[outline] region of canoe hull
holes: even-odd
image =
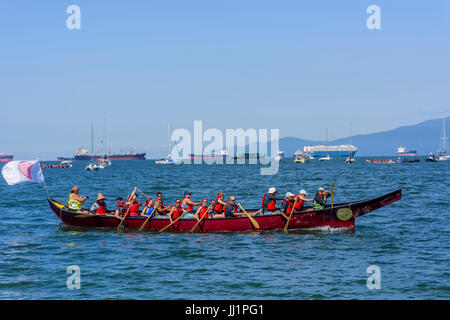
[[[390,204],[401,199],[401,189],[389,193],[372,199],[355,202],[337,204],[333,207],[329,206],[322,210],[315,210],[309,209],[298,213],[294,213],[289,225],[289,230],[302,229],[320,229],[324,228],[353,230],[355,226],[355,220],[361,216],[382,207]],[[277,213],[269,214],[263,215],[256,215],[252,217],[258,222],[260,229],[256,229],[247,217],[207,219],[202,220],[195,230],[197,232],[232,232],[255,231],[278,231],[284,229],[287,220],[281,215]],[[101,215],[91,215],[78,213],[70,209],[53,199],[48,199],[51,208],[56,215],[65,225],[72,226],[92,228],[117,228],[122,220],[111,216]],[[178,231],[183,232],[190,231],[198,221],[195,219],[180,219],[165,231]],[[169,225],[170,221],[167,219],[149,219],[144,230],[153,231],[158,231]],[[147,217],[127,217],[122,225],[126,228],[131,229],[139,229]],[[350,208],[353,213],[352,217],[344,222],[337,217],[338,210],[342,208]],[[257,210],[248,210],[249,214]]]

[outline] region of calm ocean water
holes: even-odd
[[[328,188],[333,180],[336,202],[364,199],[402,188],[402,200],[357,219],[355,233],[336,233],[310,232],[291,234],[280,233],[190,234],[117,233],[113,230],[82,229],[64,227],[49,208],[43,187],[39,184],[6,185],[3,178],[0,184],[0,299],[450,299],[450,254],[449,191],[450,162],[430,163],[425,162],[406,164],[368,164],[360,157],[354,165],[346,165],[342,157],[326,163],[314,161],[309,164],[294,164],[291,159],[282,159],[279,174],[272,176],[260,176],[259,165],[200,165],[158,166],[152,161],[113,162],[112,167],[96,172],[84,171],[85,163],[75,162],[72,169],[43,169],[50,195],[65,202],[71,186],[79,185],[81,194],[91,196],[87,203],[91,205],[99,191],[109,198],[106,204],[113,209],[116,196],[126,197],[136,185],[153,198],[159,190],[169,205],[186,190],[191,190],[194,201],[206,197],[211,201],[217,191],[235,195],[245,208],[256,208],[269,187],[274,186],[283,193],[306,189],[311,197],[320,185]],[[81,289],[67,289],[67,266],[78,265],[81,272]],[[377,265],[381,271],[381,289],[367,289],[367,267]]]

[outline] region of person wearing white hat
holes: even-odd
[[[292,211],[294,203],[294,199],[295,195],[293,193],[289,192],[287,192],[281,204],[281,208],[280,209],[282,213],[288,214],[292,213]]]
[[[296,195],[294,199],[295,205],[294,213],[295,212],[299,212],[303,210],[304,202],[310,202],[314,200],[312,199],[308,199],[305,197],[309,194],[303,189],[301,190],[300,190],[298,195]]]
[[[275,187],[270,187],[268,193],[264,194],[263,198],[262,199],[262,203],[261,210],[262,214],[267,211],[272,211],[272,212],[276,210],[276,201],[278,200],[282,200],[285,198],[283,197],[278,197],[276,196],[278,191],[277,191]]]

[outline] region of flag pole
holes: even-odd
[[[50,199],[50,197],[46,183],[45,178],[42,172],[42,168],[40,162],[40,158],[38,155],[37,160],[39,163],[39,170],[41,171],[43,179],[44,186],[47,196],[48,199]]]
[[[50,199],[50,197],[46,183],[45,179],[45,177],[43,181],[44,183],[44,187],[47,194],[48,199]]]

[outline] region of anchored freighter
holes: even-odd
[[[351,145],[323,146],[325,145],[314,146],[310,145],[308,146],[304,146],[303,150],[311,157],[326,157],[327,155],[331,157],[348,157],[349,155],[353,158],[358,149],[355,146]]]

